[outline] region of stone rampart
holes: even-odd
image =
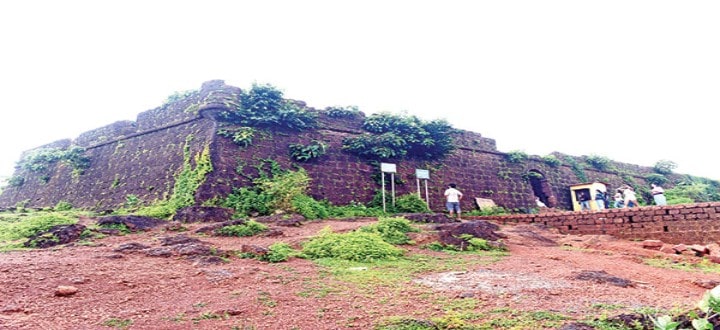
[[[656,239],[668,243],[678,244],[683,243],[711,243],[720,241],[720,202],[665,206],[650,206],[635,208],[612,209],[593,212],[589,211],[571,212],[558,212],[534,214],[519,214],[498,216],[468,217],[469,218],[496,221],[502,223],[519,223],[536,224],[558,229],[560,233],[578,235],[609,235],[625,239],[636,240]]]
[[[47,146],[62,148],[78,145],[85,147],[91,166],[80,173],[61,162],[41,173],[18,169],[14,175],[25,177],[25,183],[17,187],[7,187],[0,196],[0,207],[10,207],[20,202],[27,202],[27,206],[42,207],[53,206],[59,201],[67,201],[77,207],[104,209],[123,205],[130,194],[147,204],[167,198],[172,193],[175,177],[183,165],[183,149],[187,142],[193,156],[209,145],[213,169],[195,195],[198,204],[214,198],[224,198],[235,188],[250,185],[261,167],[268,161],[276,162],[286,169],[304,167],[312,179],[309,194],[317,199],[326,199],[335,204],[368,203],[381,187],[379,163],[360,158],[342,151],[343,138],[362,134],[363,113],[353,118],[332,118],[318,110],[319,129],[298,132],[275,129],[258,129],[250,146],[242,147],[217,134],[218,125],[228,125],[220,120],[221,112],[236,108],[242,90],[217,81],[203,83],[201,90],[186,93],[185,97],[139,114],[136,121],[123,121],[81,134],[75,141],[63,140]],[[466,196],[461,203],[464,210],[475,209],[475,197],[493,199],[498,205],[521,212],[535,208],[535,196],[540,192],[553,198],[557,208],[571,209],[569,186],[581,182],[575,170],[567,162],[555,168],[536,156],[519,163],[509,162],[507,153],[497,152],[495,141],[476,132],[461,131],[454,137],[457,149],[445,159],[428,161],[410,160],[395,160],[398,171],[395,176],[397,195],[417,192],[415,169],[426,169],[430,171],[428,186],[431,207],[438,212],[444,208],[443,193],[449,183],[456,183]],[[587,165],[583,171],[586,179],[607,182],[612,189],[633,180],[639,186],[646,186],[643,174],[652,170],[628,164],[613,163],[615,168],[635,171],[598,171]],[[314,140],[321,141],[329,146],[325,155],[307,162],[297,162],[290,157],[288,146],[293,143],[308,144]],[[303,101],[293,101],[298,105],[306,107]],[[559,158],[574,156],[557,154]],[[582,157],[573,157],[581,163]]]

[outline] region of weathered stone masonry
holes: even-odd
[[[343,138],[360,134],[363,118],[331,118],[319,111],[319,129],[297,133],[280,129],[257,132],[250,147],[240,148],[229,139],[216,134],[218,127],[226,124],[217,118],[219,113],[232,108],[238,101],[240,89],[226,85],[221,81],[205,82],[199,91],[188,98],[141,113],[135,122],[123,121],[82,134],[76,139],[59,141],[42,147],[66,148],[73,144],[84,147],[92,165],[80,175],[73,175],[71,167],[60,162],[41,173],[33,173],[17,168],[15,175],[25,177],[25,183],[17,187],[7,187],[0,196],[0,207],[11,207],[24,201],[31,207],[49,207],[60,201],[70,202],[73,206],[103,210],[123,205],[128,195],[135,195],[146,204],[165,199],[171,194],[175,178],[183,165],[183,148],[187,144],[193,156],[209,146],[213,170],[196,193],[196,201],[200,203],[213,198],[223,198],[236,187],[252,184],[250,179],[257,176],[258,167],[270,160],[289,168],[300,166],[306,169],[311,179],[310,195],[318,199],[327,199],[336,204],[355,202],[367,203],[379,188],[379,168],[368,161],[342,151]],[[535,196],[540,193],[555,200],[558,208],[571,209],[569,185],[580,183],[571,166],[550,167],[540,157],[532,156],[528,161],[516,164],[507,161],[507,154],[497,151],[495,141],[472,132],[462,131],[455,136],[457,148],[447,159],[432,161],[396,160],[398,170],[396,191],[398,195],[416,192],[415,168],[428,169],[432,175],[429,184],[431,208],[442,211],[444,204],[443,192],[449,183],[455,182],[467,197],[461,202],[464,210],[474,209],[474,197],[490,198],[505,208],[533,209]],[[289,157],[288,145],[292,143],[307,144],[317,139],[329,145],[327,154],[306,163],[295,162]],[[609,183],[612,189],[626,183],[625,179],[614,173],[598,171],[586,166],[584,172],[588,180],[597,180]],[[644,176],[653,169],[627,164],[613,163],[639,184],[645,185]],[[527,174],[531,170],[541,177],[529,180]],[[555,154],[562,160],[569,155]],[[572,157],[581,163],[582,157]]]
[[[502,222],[536,224],[558,229],[562,234],[587,235],[610,235],[621,238],[635,240],[656,239],[668,243],[678,244],[683,243],[712,243],[720,241],[720,202],[680,205],[613,209],[594,212],[587,211],[532,214],[522,214],[473,218]]]

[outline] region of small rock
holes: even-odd
[[[692,245],[688,246],[689,249],[695,252],[696,256],[700,256],[701,257],[710,254],[710,251],[708,247],[707,246],[694,244],[695,245]]]
[[[154,248],[144,251],[146,255],[152,257],[169,257],[173,255],[172,251],[170,249],[166,248]]]
[[[720,264],[720,256],[710,255],[709,257],[708,255],[708,260],[714,263],[716,263]]]
[[[462,292],[456,297],[460,298],[464,298],[462,299],[469,298],[474,298],[475,296],[476,295],[472,292]]]
[[[663,247],[663,242],[659,240],[646,240],[642,242],[642,247],[646,249],[659,250]]]
[[[678,254],[679,254],[686,250],[688,248],[683,244],[678,244],[674,246],[673,247],[672,249]]]
[[[142,250],[149,248],[149,246],[145,245],[135,242],[131,242],[129,243],[125,243],[120,245],[112,251],[117,252],[135,251]]]
[[[594,327],[586,324],[577,322],[572,322],[574,323],[569,323],[562,326],[559,330],[591,330],[595,329]]]
[[[226,310],[222,313],[220,314],[227,314],[231,316],[235,316],[239,315],[243,313],[241,310],[231,309],[233,310]]]
[[[241,252],[244,253],[249,253],[258,256],[267,254],[269,251],[268,249],[261,246],[255,245],[242,245],[241,248]]]
[[[692,283],[700,287],[708,289],[712,289],[719,285],[720,285],[720,281],[696,279],[692,281]]]
[[[55,296],[63,297],[68,296],[75,295],[78,291],[77,287],[72,286],[58,286],[55,292]]]
[[[119,259],[124,258],[124,256],[120,254],[112,254],[105,256],[106,258],[111,259]]]
[[[0,309],[0,313],[12,313],[23,312],[24,310],[21,306],[14,304],[9,304]]]

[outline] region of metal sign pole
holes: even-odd
[[[386,204],[385,197],[386,199],[385,186],[385,176],[383,171],[381,175],[382,181],[382,196],[383,210],[384,214],[386,211]]]
[[[422,198],[421,191],[420,179],[418,178],[416,179],[417,187],[417,193],[419,198]]]
[[[381,170],[382,176],[382,188],[383,208],[383,212],[386,212],[386,202],[385,179],[385,173],[391,173],[392,200],[393,206],[395,205],[395,195],[394,178],[394,174],[397,170],[396,169],[396,164],[388,163],[380,163]]]
[[[425,196],[428,209],[430,209],[429,197],[428,188],[428,183],[427,185],[428,180],[424,180],[425,188]]]
[[[392,198],[392,202],[393,208],[395,205],[395,196],[394,173],[391,173],[391,182]]]
[[[417,186],[418,190],[418,197],[422,199],[420,187],[420,180],[422,179],[424,183],[425,187],[425,199],[428,210],[430,207],[429,199],[428,186],[428,181],[430,177],[429,172],[428,170],[422,169],[416,169]]]

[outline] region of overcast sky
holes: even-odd
[[[160,105],[173,92],[199,88],[204,81],[219,79],[237,87],[249,88],[253,82],[269,83],[284,91],[285,97],[307,101],[308,106],[356,105],[365,113],[406,111],[423,119],[447,119],[454,127],[474,131],[496,140],[499,151],[520,150],[542,156],[554,151],[575,155],[596,155],[623,162],[651,166],[660,159],[677,162],[676,172],[720,179],[717,127],[720,88],[720,1],[417,1],[74,1],[22,1],[3,1],[0,5],[0,176],[9,176],[22,151],[61,139],[75,138],[83,132],[122,120],[135,120],[137,114]]]

